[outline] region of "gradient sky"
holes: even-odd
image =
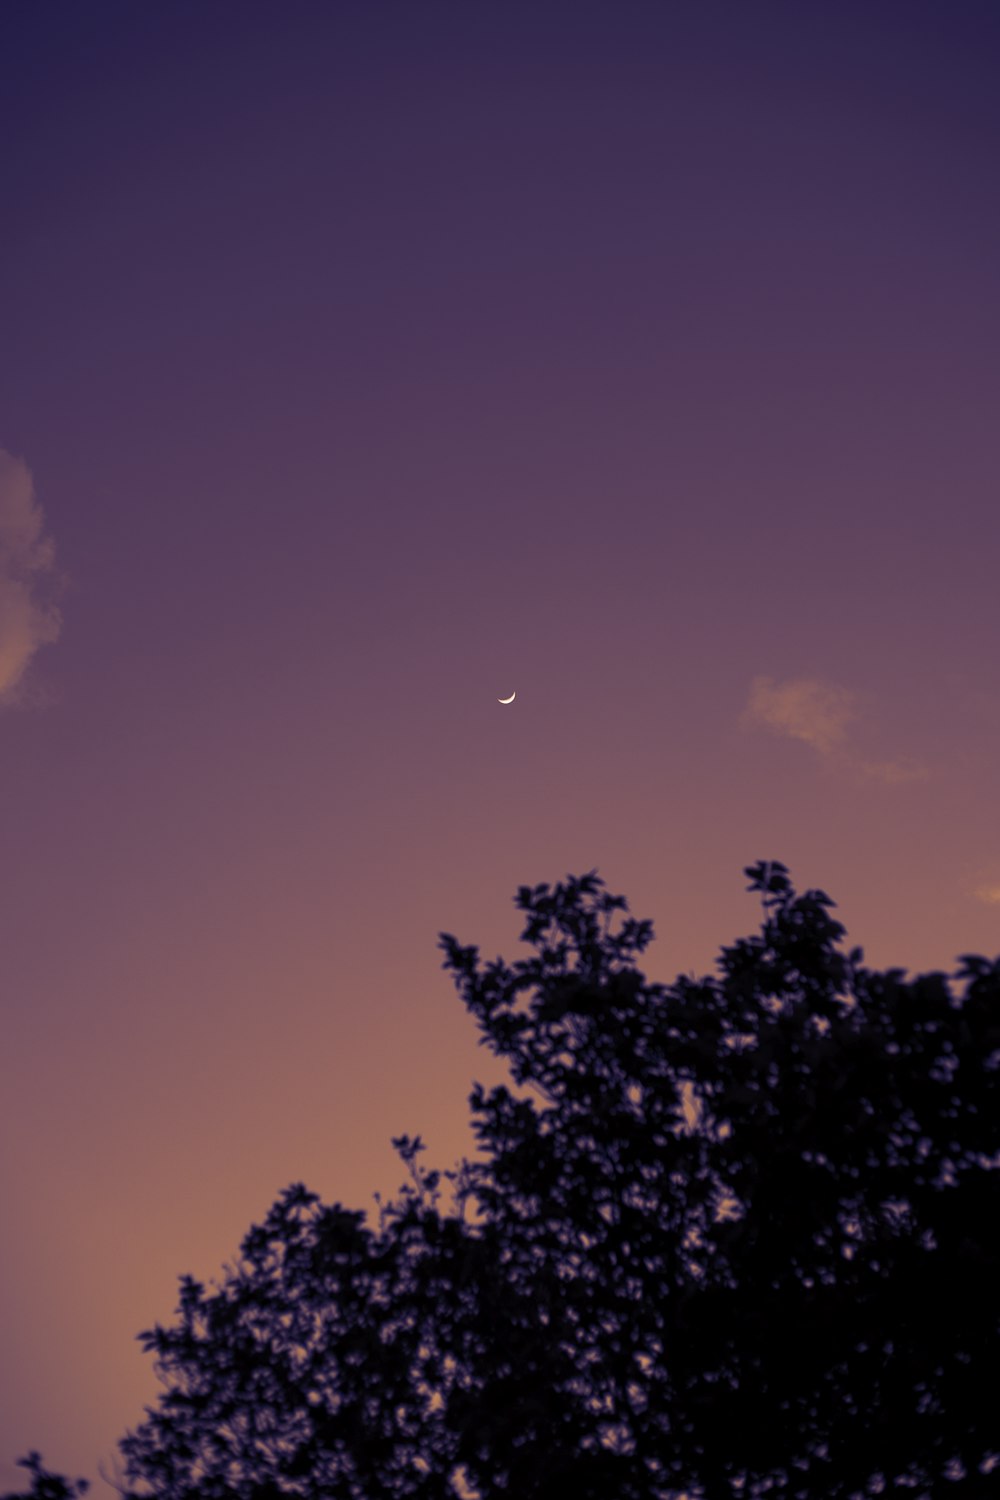
[[[657,928],[651,975],[708,971],[721,945],[758,927],[742,868],[759,858],[783,859],[799,887],[823,887],[872,965],[950,969],[961,952],[1000,952],[1000,194],[1000,8],[974,3],[388,3],[130,3],[6,0],[0,11],[0,824],[2,1166],[0,1486],[26,1448],[91,1479],[158,1388],[134,1334],[172,1314],[180,1272],[212,1278],[290,1180],[360,1209],[404,1178],[389,1137],[420,1132],[440,1167],[466,1150],[470,1083],[501,1079],[440,967],[439,930],[516,957],[515,887],[595,867]]]

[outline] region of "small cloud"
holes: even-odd
[[[881,781],[887,784],[903,784],[927,779],[929,772],[927,767],[921,763],[908,758],[900,758],[892,761],[882,762],[871,762],[863,761],[858,763],[858,769],[867,777]]]
[[[53,566],[53,543],[43,534],[44,517],[35,499],[31,474],[24,462],[0,448],[0,704],[14,701],[32,657],[41,646],[54,642],[60,633],[61,619],[58,609],[44,595],[51,581]]]
[[[992,884],[979,885],[973,892],[974,897],[985,904],[1000,905],[1000,881]]]
[[[846,738],[847,725],[855,716],[854,695],[843,687],[811,678],[796,679],[776,683],[770,677],[758,676],[753,681],[744,719],[806,743],[825,756],[841,748]]]
[[[742,716],[742,723],[763,727],[807,744],[825,760],[862,779],[875,780],[887,785],[897,785],[925,780],[929,773],[927,767],[909,756],[882,761],[866,760],[849,745],[848,727],[857,719],[857,695],[841,685],[815,678],[800,678],[777,682],[769,677],[759,676],[753,680],[747,705]]]

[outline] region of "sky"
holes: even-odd
[[[961,953],[1000,953],[1000,427],[1000,14],[992,0],[894,3],[436,3],[8,0],[0,9],[0,1111],[0,1487],[13,1487],[23,1451],[93,1480],[159,1388],[135,1335],[172,1314],[181,1272],[210,1280],[290,1181],[369,1212],[405,1178],[390,1137],[420,1133],[438,1167],[471,1150],[469,1088],[504,1078],[442,971],[438,932],[517,958],[516,887],[595,869],[657,928],[650,977],[711,972],[721,946],[758,929],[760,910],[742,871],[758,859],[784,860],[798,889],[821,888],[872,966],[952,970]]]

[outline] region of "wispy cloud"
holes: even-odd
[[[926,766],[913,759],[904,757],[884,762],[856,760],[851,763],[864,776],[891,785],[910,783],[927,779],[929,772]]]
[[[743,725],[763,728],[807,744],[823,759],[866,779],[894,785],[927,779],[927,768],[911,757],[899,757],[883,761],[863,758],[851,745],[849,731],[859,716],[857,695],[841,685],[816,678],[800,678],[778,681],[766,676],[757,676],[752,682],[748,701],[742,717]]]
[[[44,517],[35,497],[31,474],[24,462],[0,448],[0,705],[15,701],[32,657],[41,646],[55,642],[61,629],[61,616],[48,595],[53,573],[53,544],[44,534]]]
[[[988,858],[974,867],[968,868],[962,882],[963,892],[967,898],[989,906],[1000,906],[1000,862],[995,858]]]
[[[829,755],[844,744],[848,725],[855,715],[854,696],[845,688],[816,679],[806,678],[776,682],[767,676],[758,676],[753,680],[744,720],[809,744],[822,755]]]

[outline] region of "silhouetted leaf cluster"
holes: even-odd
[[[745,872],[764,905],[761,933],[722,950],[718,976],[654,984],[637,967],[653,933],[593,873],[517,892],[530,956],[508,966],[442,935],[445,964],[492,1052],[507,1060],[514,1087],[474,1088],[470,1101],[480,1155],[445,1174],[420,1169],[421,1138],[394,1141],[413,1179],[370,1229],[362,1214],[324,1205],[301,1185],[286,1189],[214,1291],[184,1277],[175,1324],[143,1333],[166,1389],[122,1447],[130,1495],[168,1500],[276,1500],[277,1496],[434,1500],[455,1496],[651,1500],[680,1496],[866,1497],[900,1485],[913,1495],[986,1494],[999,1450],[995,1371],[1000,1345],[1000,963],[967,955],[954,978],[867,970],[819,890],[797,895],[782,864],[761,862]],[[451,1206],[441,1207],[441,1175],[451,1183]]]
[[[71,1481],[60,1475],[49,1472],[44,1468],[40,1454],[34,1450],[16,1461],[19,1467],[27,1469],[31,1475],[31,1488],[18,1496],[11,1492],[2,1500],[74,1500],[85,1495],[90,1487],[86,1479]]]

